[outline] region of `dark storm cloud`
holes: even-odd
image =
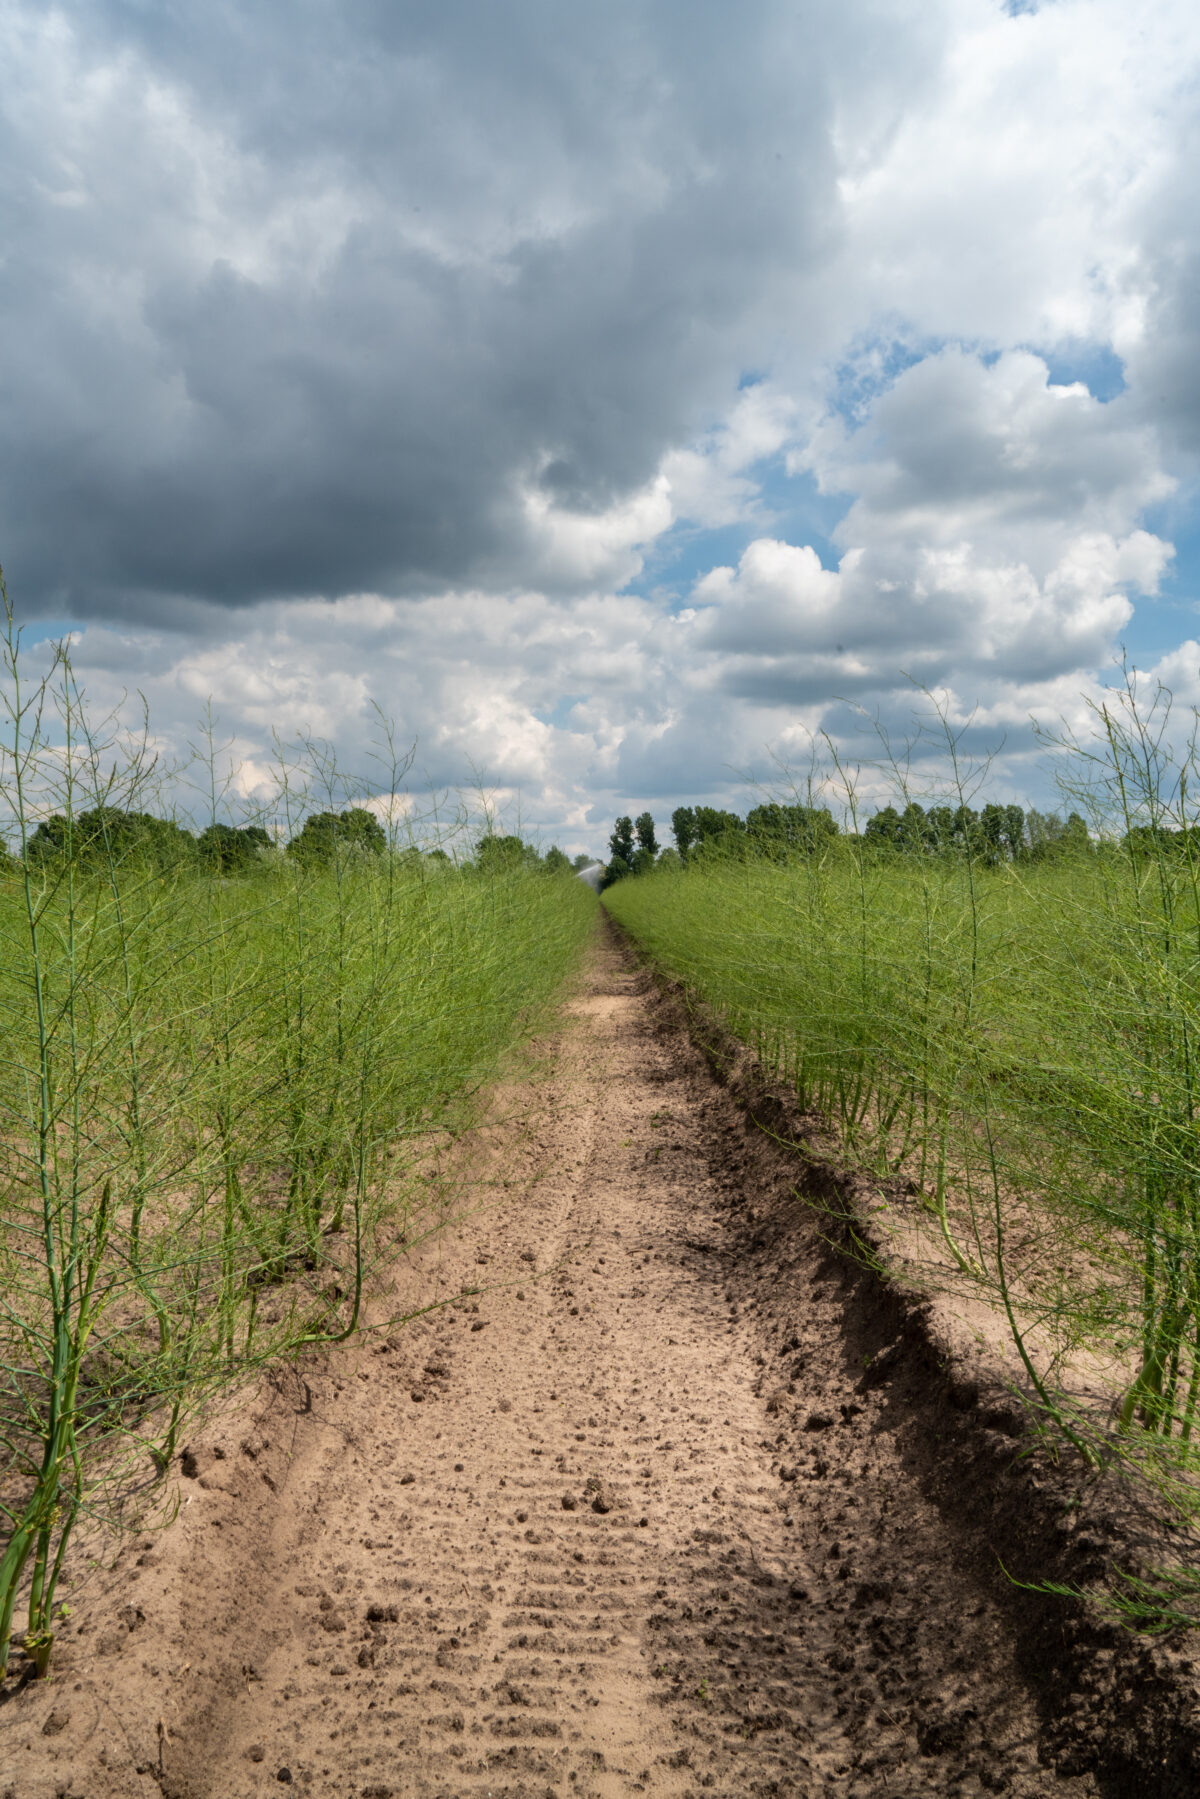
[[[758,0],[739,9],[735,34],[723,7],[628,4],[591,10],[479,0],[476,5],[67,6],[53,41],[22,40],[32,101],[8,109],[0,183],[6,220],[0,348],[0,536],[12,585],[27,611],[159,617],[182,596],[239,604],[272,596],[521,581],[529,544],[519,487],[540,480],[549,500],[576,511],[600,510],[648,479],[666,449],[711,416],[756,342],[783,319],[802,328],[810,283],[831,243],[834,160],[828,143],[839,9],[816,0],[796,12]]]

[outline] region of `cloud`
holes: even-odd
[[[808,705],[834,692],[854,696],[895,687],[904,673],[926,685],[1046,681],[1102,663],[1131,615],[1130,591],[1153,595],[1172,547],[1135,524],[1146,507],[1172,490],[1160,467],[1154,433],[1095,401],[1082,386],[1053,386],[1043,361],[1022,351],[989,362],[949,349],[906,370],[853,432],[835,417],[813,436],[802,458],[824,486],[856,494],[836,533],[844,552],[836,572],[822,567],[814,549],[769,539],[751,542],[736,568],[717,568],[696,585],[694,643],[710,662],[710,683],[732,696],[778,706]]]
[[[762,332],[801,322],[829,250],[836,175],[827,131],[830,101],[808,37],[846,38],[835,8],[812,0],[801,22],[766,0],[742,8],[735,34],[669,5],[614,4],[603,22],[529,2],[498,13],[482,0],[427,12],[311,2],[284,12],[265,4],[212,9],[196,29],[177,14],[113,6],[7,7],[0,18],[8,80],[1,198],[18,227],[6,241],[6,327],[0,342],[0,532],[14,585],[27,610],[154,618],[181,596],[228,603],[363,590],[416,592],[483,579],[502,587],[537,578],[571,592],[596,580],[596,556],[550,553],[539,568],[538,505],[597,520],[631,506],[665,459],[719,412]]]
[[[866,298],[871,311],[933,338],[1048,345],[1070,340],[1112,343],[1122,355],[1138,343],[1146,326],[1148,241],[1170,226],[1152,214],[1162,182],[1185,185],[1193,104],[1188,94],[1200,47],[1200,26],[1193,8],[1167,3],[1146,11],[1132,30],[1129,12],[1114,0],[1062,0],[1018,13],[982,0],[970,0],[941,24],[936,71],[918,103],[904,107],[887,132],[847,131],[840,188],[845,220],[843,250],[849,290]]]
[[[0,201],[6,222],[0,320],[0,551],[21,616],[82,622],[76,653],[99,704],[144,687],[166,744],[182,745],[211,694],[247,762],[246,787],[262,780],[273,732],[335,735],[351,762],[367,757],[375,704],[417,737],[431,783],[485,777],[550,828],[584,829],[627,799],[735,798],[770,771],[769,743],[796,749],[813,729],[853,732],[838,695],[899,719],[917,679],[982,730],[1069,708],[1140,622],[1172,565],[1162,510],[1191,519],[1200,424],[1193,108],[1200,14],[1173,0],[1136,19],[1115,0],[1065,0],[1017,16],[990,0],[715,4],[618,0],[598,13],[524,0],[385,7],[372,0],[145,8],[120,0],[0,0]],[[1125,390],[1104,401],[1069,371],[1123,368]]]
[[[218,735],[230,732],[252,772],[243,789],[269,783],[273,736],[285,741],[314,737],[336,742],[344,765],[368,780],[378,777],[379,713],[393,721],[399,742],[416,742],[415,784],[435,788],[475,782],[528,795],[534,818],[560,819],[565,809],[586,807],[589,784],[603,778],[624,727],[660,680],[662,655],[654,636],[670,630],[646,602],[614,595],[563,604],[536,593],[508,597],[461,592],[448,609],[443,600],[401,601],[363,594],[332,602],[269,602],[237,616],[240,629],[197,640],[142,626],[87,626],[75,634],[71,651],[90,707],[100,714],[119,706],[132,683],[145,696],[164,758],[184,757],[210,700],[214,703]],[[572,720],[559,727],[544,722],[564,690],[579,695]]]
[[[890,533],[935,546],[963,538],[996,543],[1019,530],[1034,566],[1056,558],[1063,528],[1122,529],[1146,507],[1169,496],[1175,483],[1161,468],[1161,450],[1154,430],[1132,417],[1121,399],[1102,406],[1081,383],[1054,385],[1044,359],[1026,351],[1007,351],[991,361],[953,347],[928,356],[905,371],[874,405],[865,426],[851,433],[835,416],[817,433],[795,464],[813,468],[822,486],[857,495],[838,532],[845,542],[872,535],[885,525]]]
[[[802,427],[797,399],[771,382],[755,382],[740,392],[725,418],[693,444],[667,453],[661,466],[671,504],[671,522],[679,519],[713,529],[762,514],[756,466],[786,450]]]

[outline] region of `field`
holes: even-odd
[[[693,866],[617,883],[605,895],[614,916],[652,959],[706,1003],[836,1136],[841,1155],[883,1181],[896,1209],[934,1241],[944,1284],[981,1295],[1005,1319],[1038,1412],[1095,1467],[1116,1456],[1161,1483],[1170,1505],[1191,1511],[1191,1449],[1200,1394],[1200,1143],[1196,1095],[1200,915],[1195,844],[1162,835],[1089,844],[1044,858],[986,860],[968,855],[905,853],[844,836],[794,859],[711,855]]]
[[[12,1660],[0,1774],[19,1793],[217,1799],[232,1791],[495,1793],[751,1792],[1071,1795],[1190,1791],[1200,1759],[1192,1665],[1170,1640],[1196,1619],[1196,1449],[1200,1402],[1200,1165],[1195,1096],[1200,844],[1171,814],[1023,838],[1010,807],[989,837],[951,823],[938,837],[835,829],[816,808],[763,808],[764,832],[718,833],[605,890],[616,933],[563,858],[479,825],[448,852],[416,837],[410,811],[341,782],[321,746],[299,746],[254,823],[222,821],[210,742],[211,823],[189,829],[167,815],[146,741],[97,740],[64,662],[12,708],[2,781],[11,853],[0,866],[0,1506],[0,1660]],[[696,1047],[717,1023],[790,1098],[786,1133],[760,1129]],[[688,1005],[648,977],[628,942],[681,986]],[[955,1328],[940,1337],[924,1293],[949,1303]]]
[[[469,1120],[471,1098],[515,1038],[533,1024],[576,962],[594,915],[593,896],[572,877],[522,867],[456,868],[446,860],[340,843],[318,858],[266,853],[231,875],[221,862],[169,864],[113,835],[125,809],[80,853],[29,854],[0,877],[0,1196],[5,1220],[0,1268],[0,1433],[7,1548],[0,1566],[0,1668],[5,1664],[18,1593],[29,1608],[24,1648],[45,1669],[54,1635],[56,1586],[77,1518],[130,1521],[168,1468],[199,1402],[306,1345],[335,1342],[353,1332],[383,1219],[412,1241],[438,1222],[426,1216],[412,1177],[423,1147]]]

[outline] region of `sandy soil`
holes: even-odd
[[[527,1078],[502,1091],[470,1168],[480,1203],[471,1216],[399,1264],[385,1306],[405,1309],[478,1286],[478,1293],[301,1369],[208,1426],[184,1457],[179,1515],[166,1529],[130,1542],[113,1570],[85,1584],[51,1682],[12,1693],[0,1711],[0,1792],[14,1799],[251,1798],[289,1787],[314,1799],[478,1795],[748,1795],[1100,1794],[1118,1790],[1061,1752],[1060,1696],[1030,1668],[990,1557],[954,1527],[954,1494],[938,1487],[936,1430],[913,1436],[911,1392],[887,1380],[887,1330],[871,1342],[847,1330],[837,1270],[815,1217],[792,1200],[784,1237],[745,1236],[756,1175],[739,1111],[614,940],[605,941],[559,1038],[542,1043]]]

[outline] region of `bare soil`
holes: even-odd
[[[211,1421],[182,1457],[179,1515],[84,1581],[50,1681],[10,1689],[0,1711],[0,1794],[15,1799],[250,1799],[289,1788],[316,1799],[662,1795],[1158,1795],[1197,1791],[1195,1674],[1184,1651],[1148,1649],[1007,1581],[1001,1571],[1084,1570],[1100,1551],[1065,1476],[1021,1460],[1020,1414],[997,1403],[969,1348],[943,1352],[922,1306],[843,1255],[831,1217],[796,1197],[798,1157],[762,1134],[690,1039],[679,1010],[607,936],[559,1033],[492,1103],[491,1124],[457,1168],[479,1203],[421,1250],[399,1255],[365,1338],[280,1379]],[[401,1329],[380,1321],[435,1304]]]

